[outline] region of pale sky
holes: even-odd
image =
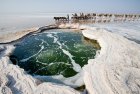
[[[0,13],[36,13],[41,12],[45,13],[52,12],[65,12],[69,13],[70,12],[95,12],[112,13],[140,13],[140,0],[0,0]]]

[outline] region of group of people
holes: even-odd
[[[103,22],[118,21],[130,21],[139,20],[140,19],[140,15],[136,14],[107,14],[99,13],[101,14],[95,13],[88,13],[86,14],[82,13],[76,14],[78,13],[74,13],[74,15],[73,13],[71,19],[70,18],[69,14],[67,14],[67,17],[54,17],[55,21],[69,22],[71,20],[72,22],[75,21],[86,21],[99,22]]]

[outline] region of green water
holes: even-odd
[[[76,64],[80,65],[81,69],[85,64],[87,64],[88,59],[93,59],[96,53],[97,49],[91,41],[85,39],[80,32],[75,32],[71,30],[65,29],[66,30],[59,29],[55,29],[53,30],[48,30],[42,33],[36,34],[38,35],[33,35],[26,38],[16,45],[16,49],[13,51],[12,55],[13,55],[17,58],[18,62],[18,65],[22,68],[23,68],[29,73],[33,75],[48,75],[46,76],[55,75],[60,75],[60,74],[66,77],[71,77],[78,73],[74,70],[72,62],[73,60]]]

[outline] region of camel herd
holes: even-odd
[[[140,20],[140,15],[136,14],[106,14],[100,13],[102,14],[92,13],[86,13],[88,14],[80,13],[81,14],[74,13],[73,15],[72,13],[71,19],[69,19],[69,15],[66,16],[68,17],[54,17],[54,20],[58,22],[70,22],[68,21],[75,22],[88,22],[97,23],[101,23],[104,22],[102,23],[111,22],[118,22],[131,21],[135,21]]]

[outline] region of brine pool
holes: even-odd
[[[13,62],[15,62],[22,68],[30,74],[33,75],[49,76],[58,75],[62,75],[65,77],[71,77],[75,75],[79,72],[80,72],[82,68],[88,61],[88,59],[92,59],[95,57],[97,49],[98,50],[99,50],[99,46],[98,45],[95,41],[84,38],[81,32],[68,29],[53,29],[51,30],[47,30],[41,33],[35,34],[32,35],[25,38],[21,41],[15,45],[16,47],[10,57]]]

